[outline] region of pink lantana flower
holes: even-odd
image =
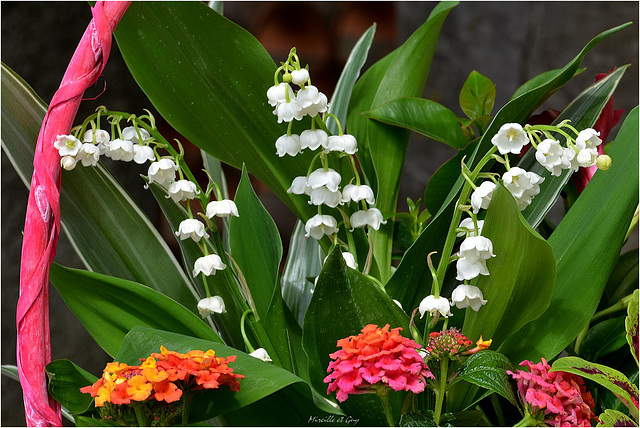
[[[550,372],[550,367],[543,357],[541,363],[535,364],[525,360],[519,364],[524,367],[528,367],[529,371],[521,370],[507,371],[517,382],[519,396],[522,402],[528,407],[527,411],[534,417],[549,426],[567,426],[590,427],[592,418],[597,420],[592,410],[595,404],[590,392],[587,392],[583,379],[579,376],[561,371]]]
[[[415,341],[399,335],[400,327],[389,330],[389,323],[380,329],[377,325],[369,324],[363,328],[360,334],[337,340],[337,346],[343,348],[329,355],[332,359],[327,370],[330,374],[324,379],[324,383],[329,383],[327,394],[337,390],[336,399],[343,403],[350,394],[376,393],[377,389],[381,387],[388,387],[396,391],[411,391],[417,394],[424,390],[427,378],[434,378],[426,364],[415,349],[420,347]]]

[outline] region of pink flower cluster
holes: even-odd
[[[342,403],[347,399],[349,394],[375,393],[376,389],[373,385],[379,382],[396,391],[404,390],[419,393],[425,389],[425,378],[434,378],[427,366],[416,350],[420,346],[414,341],[399,335],[400,327],[389,330],[389,323],[380,329],[377,325],[369,324],[363,328],[360,334],[337,340],[337,346],[343,348],[329,355],[332,359],[327,370],[330,374],[324,379],[324,383],[329,383],[327,394],[337,390],[336,399]]]
[[[592,409],[595,404],[590,392],[587,392],[583,379],[579,376],[561,371],[549,372],[550,367],[543,357],[542,362],[537,364],[525,360],[519,364],[524,367],[528,366],[529,372],[517,369],[516,373],[507,371],[517,382],[519,395],[522,401],[531,405],[534,413],[539,410],[543,411],[545,423],[549,426],[564,426],[591,427],[591,419],[596,419]]]
[[[437,359],[447,358],[452,359],[456,359],[460,353],[470,349],[473,344],[473,342],[461,333],[459,329],[453,327],[447,330],[429,333],[429,338],[426,346],[426,350],[428,354],[428,359],[432,358]]]

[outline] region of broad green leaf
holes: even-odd
[[[48,389],[52,398],[68,409],[71,414],[85,413],[91,406],[93,399],[90,394],[81,393],[79,388],[91,385],[96,382],[98,378],[75,364],[71,361],[66,359],[62,359],[53,361],[46,366],[46,370],[49,377]]]
[[[472,121],[491,114],[495,100],[496,92],[496,86],[490,79],[474,70],[470,74],[463,86],[459,95],[459,101],[461,109]]]
[[[600,303],[603,309],[614,304],[633,292],[634,289],[638,288],[639,280],[639,254],[638,249],[634,249],[621,255],[616,264],[609,278],[605,290],[606,301]]]
[[[166,295],[194,311],[197,303],[195,291],[168,246],[146,216],[103,165],[95,167],[79,167],[71,171],[62,171],[61,200],[62,227],[85,266],[93,271],[141,283]],[[2,148],[27,187],[32,176],[35,145],[42,120],[46,112],[46,106],[27,84],[9,68],[2,64]]]
[[[510,380],[510,376],[505,372],[508,370],[514,370],[512,363],[506,356],[497,352],[489,350],[484,350],[470,356],[465,365],[458,378],[496,393],[508,400],[512,404],[517,407],[518,405]]]
[[[90,417],[79,415],[75,415],[74,418],[76,426],[81,427],[110,427],[119,426],[117,423],[109,421],[102,421],[98,419]]]
[[[218,335],[196,315],[178,303],[158,292],[135,282],[81,270],[67,268],[54,263],[51,267],[50,277],[53,284],[69,308],[84,326],[96,342],[111,356],[117,353],[127,332],[135,326],[147,326],[190,335],[217,342],[222,342]]]
[[[618,411],[609,409],[605,409],[603,413],[598,416],[599,421],[596,427],[636,427],[637,425],[634,421],[624,414]]]
[[[283,298],[299,325],[302,326],[305,312],[311,299],[314,286],[312,280],[309,279],[317,276],[322,266],[322,259],[325,257],[318,243],[315,239],[308,239],[304,237],[305,233],[304,224],[298,220],[295,227],[290,240],[287,259],[284,268],[281,279]]]
[[[501,350],[514,361],[544,357],[550,359],[563,350],[576,336],[595,312],[608,278],[618,258],[630,220],[638,204],[638,158],[628,154],[638,152],[638,107],[628,115],[609,152],[614,166],[609,171],[597,171],[588,185],[548,240],[552,248],[557,264],[557,277],[550,305],[542,316],[522,329],[504,344]]]
[[[279,124],[267,102],[266,91],[274,82],[275,65],[269,54],[251,34],[201,3],[195,2],[133,2],[115,31],[117,42],[129,69],[139,85],[162,116],[177,130],[189,140],[223,162],[238,168],[245,162],[247,170],[271,189],[303,220],[315,214],[305,199],[286,193],[295,176],[304,175],[313,155],[309,153],[278,158],[274,144],[277,138],[286,132],[286,124]]]
[[[639,336],[639,292],[637,288],[633,293],[633,297],[629,303],[627,310],[627,316],[624,323],[625,325],[626,339],[630,347],[630,350],[637,364],[640,357]]]
[[[282,425],[302,424],[299,415],[307,412],[306,419],[312,414],[325,415],[338,412],[327,402],[318,402],[320,407],[314,407],[309,385],[300,378],[287,371],[276,366],[262,361],[221,343],[143,327],[135,327],[128,334],[119,353],[116,357],[117,361],[130,364],[139,362],[139,358],[143,358],[159,350],[161,345],[172,351],[185,352],[195,349],[205,350],[212,349],[221,357],[237,356],[236,362],[230,364],[235,373],[243,374],[245,378],[240,381],[240,391],[233,392],[225,388],[213,391],[207,391],[194,396],[189,421],[194,422],[205,420],[223,414],[229,423],[233,425],[229,413],[242,408],[244,412],[250,412],[252,407],[245,407],[269,396],[274,397],[272,410],[280,418]],[[285,388],[290,390],[289,395],[283,393]]]
[[[326,375],[331,353],[337,351],[336,343],[339,339],[358,334],[367,324],[375,324],[381,327],[389,323],[391,328],[402,327],[404,335],[408,335],[408,317],[374,282],[362,274],[346,266],[339,247],[336,247],[329,255],[319,276],[318,281],[304,319],[303,332],[303,347],[309,359],[309,369],[312,385],[319,391],[325,391],[327,386],[323,381]],[[350,396],[348,400],[341,404],[341,408],[348,414],[360,419],[365,426],[386,421],[377,397],[365,394]],[[399,418],[399,394],[392,394],[392,401],[394,405],[394,415]]]
[[[511,97],[510,100],[514,99],[534,88],[535,88],[548,81],[553,79],[562,73],[563,69],[554,69],[542,73],[534,77],[523,84],[517,89]],[[536,108],[545,100],[549,98],[556,90],[549,92],[538,104]],[[580,74],[586,70],[586,68],[580,68],[582,69],[577,69],[572,77],[574,77]]]
[[[401,415],[399,426],[402,427],[437,427],[438,425],[430,418],[426,415],[422,413],[408,412]]]
[[[554,121],[555,125],[563,120],[570,119],[572,126],[579,130],[591,127],[594,125],[617,86],[628,66],[618,68],[612,73],[589,87],[574,99],[558,116]],[[538,226],[556,202],[562,190],[572,174],[572,170],[566,170],[557,177],[551,175],[535,158],[535,150],[530,149],[523,156],[518,164],[522,169],[533,172],[546,179],[540,187],[541,191],[533,200],[530,206],[523,211],[523,215],[534,228]]]
[[[376,31],[376,24],[374,23],[360,38],[350,53],[342,72],[333,92],[329,105],[329,112],[335,115],[338,119],[343,127],[347,124],[347,111],[352,92],[361,70],[365,63]],[[338,129],[334,120],[328,122],[327,127],[332,134],[338,134]]]
[[[508,190],[499,184],[494,191],[484,224],[482,235],[491,240],[495,257],[486,262],[490,275],[479,277],[476,284],[482,291],[487,303],[477,312],[467,307],[462,333],[476,341],[481,335],[486,339],[492,338],[494,347],[498,348],[508,336],[516,332],[525,324],[539,317],[549,305],[555,278],[555,260],[550,246],[527,223],[521,216],[515,200]]]
[[[557,360],[552,364],[551,371],[562,371],[572,373],[583,377],[599,384],[605,387],[618,396],[629,409],[632,415],[637,419],[638,417],[638,400],[639,396],[638,387],[629,381],[623,374],[618,371],[606,366],[589,362],[577,357],[565,357]]]
[[[0,366],[1,374],[10,378],[18,382],[20,381],[17,366],[13,365],[2,365]]]
[[[591,361],[596,361],[608,354],[619,349],[627,343],[624,326],[625,322],[624,317],[618,317],[603,321],[591,327],[580,344],[578,355],[581,357]]]
[[[450,11],[457,3],[442,3],[436,6],[425,23],[399,48],[370,68],[355,86],[348,121],[348,129],[359,141],[359,157],[368,180],[376,195],[376,207],[383,212],[395,212],[398,196],[401,173],[404,162],[409,135],[407,131],[367,119],[361,116],[361,112],[370,110],[396,98],[420,95],[423,91],[442,24]],[[386,283],[390,276],[392,242],[393,234],[393,222],[389,222],[377,231],[370,233],[374,247],[374,257],[381,282]]]
[[[406,97],[392,100],[370,111],[362,113],[367,117],[391,125],[408,129],[426,136],[432,139],[446,144],[455,149],[461,149],[468,143],[457,119],[452,111],[438,103],[427,99]]]

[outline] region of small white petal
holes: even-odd
[[[173,160],[165,158],[151,164],[148,171],[149,183],[153,183],[155,182],[167,188],[171,183],[175,181],[175,171],[177,171],[178,167]]]
[[[519,208],[521,211],[531,204],[532,198],[540,192],[539,184],[543,182],[544,178],[539,176],[535,173],[526,171],[518,167],[512,167],[511,169],[503,174],[502,179],[505,186],[515,198]]]
[[[503,155],[507,153],[519,154],[524,146],[529,143],[529,139],[520,124],[516,123],[507,123],[502,125],[497,134],[492,137],[491,141],[493,145],[498,147],[499,152]]]
[[[259,348],[249,354],[251,356],[266,362],[271,362],[272,360],[267,352],[264,348]]]
[[[576,144],[579,145],[583,144],[589,149],[595,149],[603,142],[599,137],[600,133],[591,128],[587,128],[579,132],[576,138]]]
[[[194,268],[192,272],[193,277],[195,277],[199,274],[202,273],[207,276],[215,275],[217,270],[224,270],[226,266],[218,255],[210,254],[211,255],[204,256],[197,259],[194,264]]]
[[[146,129],[139,127],[136,132],[136,127],[130,126],[122,129],[122,137],[124,140],[128,140],[135,144],[140,144],[139,134],[142,138],[142,142],[144,143],[152,139],[149,133]]]
[[[344,187],[342,194],[343,196],[343,203],[347,203],[351,201],[358,202],[364,200],[370,205],[374,204],[375,200],[374,195],[372,190],[369,186],[365,185],[360,185],[360,186],[349,184]]]
[[[473,219],[471,217],[467,217],[460,222],[459,228],[469,230],[469,236],[471,237],[476,236],[475,231]],[[484,222],[484,220],[477,220],[478,230],[478,235],[481,235]],[[467,234],[464,232],[460,232],[456,234],[459,237],[465,236]]]
[[[476,188],[472,194],[470,199],[472,208],[474,214],[478,213],[480,209],[488,209],[492,196],[494,189],[495,191],[496,184],[491,181],[484,181],[481,185]]]
[[[311,150],[316,150],[320,147],[326,147],[328,140],[328,135],[324,130],[320,129],[316,129],[314,130],[307,130],[303,131],[300,135],[300,143],[301,149],[309,148]]]
[[[488,301],[483,299],[483,293],[478,287],[465,284],[460,284],[452,293],[451,299],[453,303],[457,308],[462,309],[470,306],[476,312]]]
[[[236,204],[232,201],[228,199],[225,199],[220,201],[213,201],[209,202],[206,208],[206,217],[213,218],[214,216],[221,217],[225,217],[232,216],[239,217],[238,210]]]
[[[419,306],[420,318],[422,318],[427,311],[434,317],[438,312],[446,318],[453,315],[450,311],[450,304],[447,298],[441,297],[437,298],[433,295],[429,295],[421,301]]]
[[[315,189],[311,190],[310,195],[310,201],[309,203],[317,206],[322,205],[326,205],[332,208],[334,208],[342,203],[342,194],[339,190],[333,191],[330,190],[326,187],[322,187]]]
[[[376,208],[371,208],[367,210],[361,210],[356,212],[351,215],[350,220],[351,225],[353,229],[361,227],[369,226],[376,230],[379,229],[381,224],[385,224],[388,222],[383,221],[383,217],[380,211]]]
[[[301,176],[294,178],[291,187],[286,192],[298,195],[306,194],[310,194],[311,189],[308,185],[308,180],[306,176]]]
[[[326,172],[324,169],[320,168],[311,173],[308,178],[308,184],[311,189],[316,189],[325,186],[331,191],[337,191],[341,180],[341,175],[334,170],[330,168]]]
[[[331,136],[328,138],[328,142],[324,152],[328,153],[334,151],[338,152],[342,152],[350,154],[355,154],[357,151],[357,142],[354,136],[349,134],[345,134],[341,136],[337,135]]]
[[[278,156],[282,157],[286,154],[292,156],[296,156],[301,150],[300,136],[293,134],[291,135],[282,135],[277,139],[275,144]]]
[[[168,193],[167,197],[170,197],[175,203],[182,201],[195,198],[196,195],[200,193],[197,189],[196,184],[188,180],[181,180],[174,182],[169,186]]]
[[[222,313],[226,313],[225,305],[223,299],[219,296],[214,296],[200,300],[197,306],[199,312],[202,318],[206,318],[208,316],[214,313],[220,314]]]
[[[196,219],[186,219],[181,222],[179,226],[179,230],[174,234],[182,240],[185,240],[191,238],[196,242],[198,242],[204,237],[209,235],[205,233],[205,228],[203,223]]]
[[[154,150],[149,146],[141,146],[136,143],[133,147],[133,160],[138,164],[143,164],[148,161],[152,161],[156,160]]]
[[[337,221],[331,216],[318,214],[308,220],[305,224],[305,230],[306,232],[305,237],[312,237],[317,240],[319,240],[325,235],[332,235],[338,231],[337,226]]]

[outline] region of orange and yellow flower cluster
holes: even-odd
[[[105,403],[122,404],[128,404],[134,401],[156,400],[170,403],[180,400],[184,390],[215,389],[226,384],[232,391],[238,391],[240,387],[238,380],[244,378],[242,374],[233,373],[233,369],[228,364],[234,362],[237,357],[231,356],[224,358],[215,356],[215,352],[211,349],[207,351],[194,350],[183,354],[168,350],[162,346],[161,353],[153,353],[138,366],[131,366],[124,363],[115,362],[107,364],[100,379],[92,385],[81,388],[81,392],[91,394],[95,399],[95,407],[102,407]]]

